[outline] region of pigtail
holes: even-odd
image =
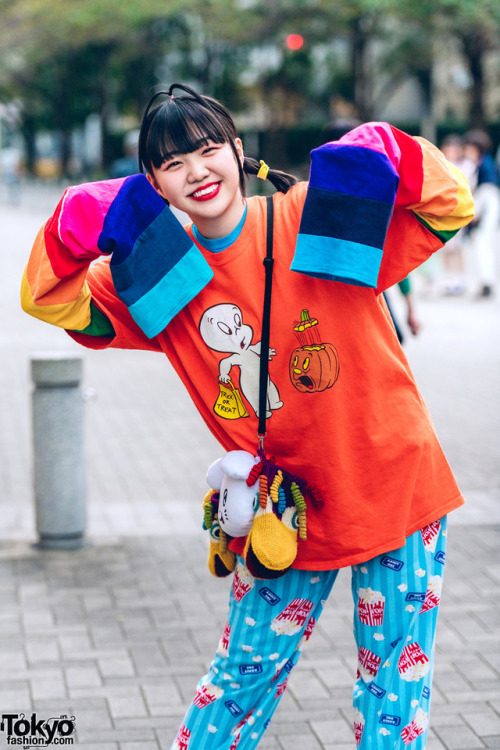
[[[292,175],[282,171],[268,168],[266,179],[271,182],[278,192],[286,193],[294,184],[298,183],[298,179]],[[255,158],[245,156],[244,160],[243,169],[244,173],[249,176],[257,176],[261,168],[261,163]]]

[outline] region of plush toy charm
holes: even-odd
[[[234,537],[247,536],[243,553],[246,566],[255,578],[267,580],[282,576],[292,566],[298,551],[298,538],[305,540],[307,536],[305,489],[309,492],[312,503],[318,507],[323,504],[318,492],[304,480],[291,474],[266,457],[260,448],[256,457],[245,451],[232,451],[211,465],[207,473],[207,483],[214,488],[206,495],[204,506],[204,528],[209,529],[211,534],[209,568],[215,576],[228,575],[234,568],[234,556],[228,547],[228,540]]]
[[[208,566],[210,572],[216,577],[226,577],[235,569],[236,561],[236,555],[228,548],[228,540],[225,534],[219,526],[218,517],[219,493],[210,489],[204,499],[203,506],[204,513],[203,524],[203,528],[209,531],[210,536]]]
[[[259,459],[247,451],[237,450],[229,452],[222,458],[215,461],[209,468],[207,472],[207,484],[219,493],[218,519],[221,528],[224,533],[232,537],[242,537],[248,534],[252,526],[257,505],[256,498],[259,487],[258,483],[250,487],[246,481],[254,466],[259,463]]]
[[[259,505],[252,528],[247,538],[243,554],[246,566],[255,578],[272,579],[284,575],[294,562],[298,548],[298,535],[303,541],[307,538],[306,523],[306,505],[303,494],[307,485],[305,481],[291,474],[266,457],[263,451],[259,450],[259,462],[254,468],[247,481],[249,484],[259,482]]]
[[[208,565],[210,572],[217,577],[225,577],[233,571],[235,566],[235,556],[228,546],[228,541],[233,538],[247,535],[252,526],[258,501],[257,497],[258,485],[250,487],[246,481],[252,469],[259,460],[246,451],[231,451],[222,458],[216,460],[207,471],[207,483],[212,488],[207,494],[204,500],[204,516],[203,527],[210,532],[210,543]]]

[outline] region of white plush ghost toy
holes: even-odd
[[[246,451],[236,450],[228,452],[223,458],[217,459],[209,468],[206,476],[209,487],[220,492],[219,509],[219,523],[224,532],[233,537],[247,536],[252,526],[254,518],[256,503],[255,499],[259,489],[259,481],[249,488],[246,481],[253,466],[259,462],[259,458]]]

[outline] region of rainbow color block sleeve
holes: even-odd
[[[35,243],[23,278],[21,300],[23,309],[38,318],[70,330],[87,332],[94,335],[113,335],[112,326],[94,305],[85,279],[90,263],[98,257],[111,254],[110,268],[117,295],[127,307],[133,319],[148,338],[152,338],[164,329],[170,321],[212,278],[213,272],[169,208],[143,175],[134,175],[128,178],[89,183],[70,188],[66,191],[54,214],[40,231]]]
[[[413,212],[414,219],[438,240],[434,249],[442,245],[473,217],[473,203],[468,184],[461,172],[444,159],[440,151],[424,139],[410,136],[385,123],[374,122],[359,126],[337,141],[325,144],[312,152],[309,184],[291,269],[312,276],[376,288],[388,229],[395,207],[401,207]]]

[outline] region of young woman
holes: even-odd
[[[473,205],[466,179],[430,143],[407,135],[385,123],[367,123],[312,153],[310,180],[303,183],[246,157],[230,116],[221,103],[175,84],[161,103],[156,95],[145,113],[140,136],[140,161],[147,174],[69,188],[36,240],[23,280],[22,301],[26,312],[60,326],[84,346],[148,349],[165,353],[185,385],[200,414],[225,450],[257,451],[259,373],[267,218],[266,198],[245,196],[245,174],[270,179],[279,190],[274,196],[273,277],[265,448],[278,464],[320,490],[321,504],[304,490],[308,532],[297,538],[296,524],[273,538],[280,512],[270,500],[258,510],[248,538],[234,538],[224,559],[228,573],[236,565],[227,624],[208,673],[201,681],[172,747],[208,750],[257,747],[341,567],[351,566],[358,670],[354,691],[354,733],[359,748],[425,748],[430,704],[435,628],[445,559],[446,515],[463,502],[397,338],[381,292],[404,278],[473,217]],[[259,533],[277,554],[267,563],[267,581],[253,575],[249,557]],[[182,228],[169,210],[169,204],[187,213],[192,223]]]

